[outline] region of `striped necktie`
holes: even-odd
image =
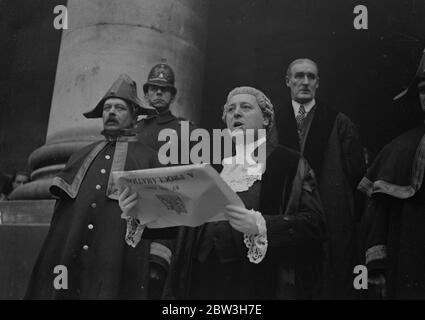
[[[302,132],[302,125],[304,120],[305,120],[307,113],[304,106],[301,104],[299,108],[298,114],[297,114],[296,118],[298,133],[300,138],[301,138]]]

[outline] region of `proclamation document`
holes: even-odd
[[[113,178],[120,191],[127,186],[133,192],[138,192],[138,201],[136,206],[129,212],[129,216],[137,217],[141,222],[151,228],[160,228],[176,226],[186,226],[195,227],[207,222],[225,220],[223,213],[226,205],[236,205],[244,207],[242,200],[238,196],[209,164],[188,165],[130,171],[113,171]]]

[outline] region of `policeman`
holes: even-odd
[[[147,81],[143,87],[145,98],[149,105],[155,107],[159,115],[149,116],[139,121],[137,125],[138,135],[139,140],[157,151],[168,141],[158,141],[159,132],[163,129],[174,129],[177,133],[179,140],[179,145],[180,147],[182,121],[188,121],[182,117],[177,117],[170,112],[170,107],[176,96],[177,90],[174,85],[175,81],[175,77],[174,72],[170,66],[164,62],[161,62],[153,67],[149,73]],[[189,123],[189,133],[196,127],[191,123]],[[190,137],[184,137],[188,139]],[[184,142],[189,143],[190,141]]]

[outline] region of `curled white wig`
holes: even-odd
[[[273,105],[268,97],[264,93],[257,89],[252,87],[245,86],[243,87],[237,87],[230,91],[227,97],[227,99],[223,112],[222,119],[225,123],[226,121],[227,107],[230,100],[233,96],[240,94],[249,94],[255,97],[262,111],[264,118],[269,119],[269,123],[266,128],[267,134],[271,133],[274,123],[274,109]]]

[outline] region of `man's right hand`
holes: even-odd
[[[130,188],[126,187],[121,193],[119,197],[119,205],[123,213],[122,213],[121,217],[123,218],[128,217],[133,215],[129,215],[129,212],[132,208],[136,206],[138,199],[138,195],[136,192],[132,193],[130,192]]]

